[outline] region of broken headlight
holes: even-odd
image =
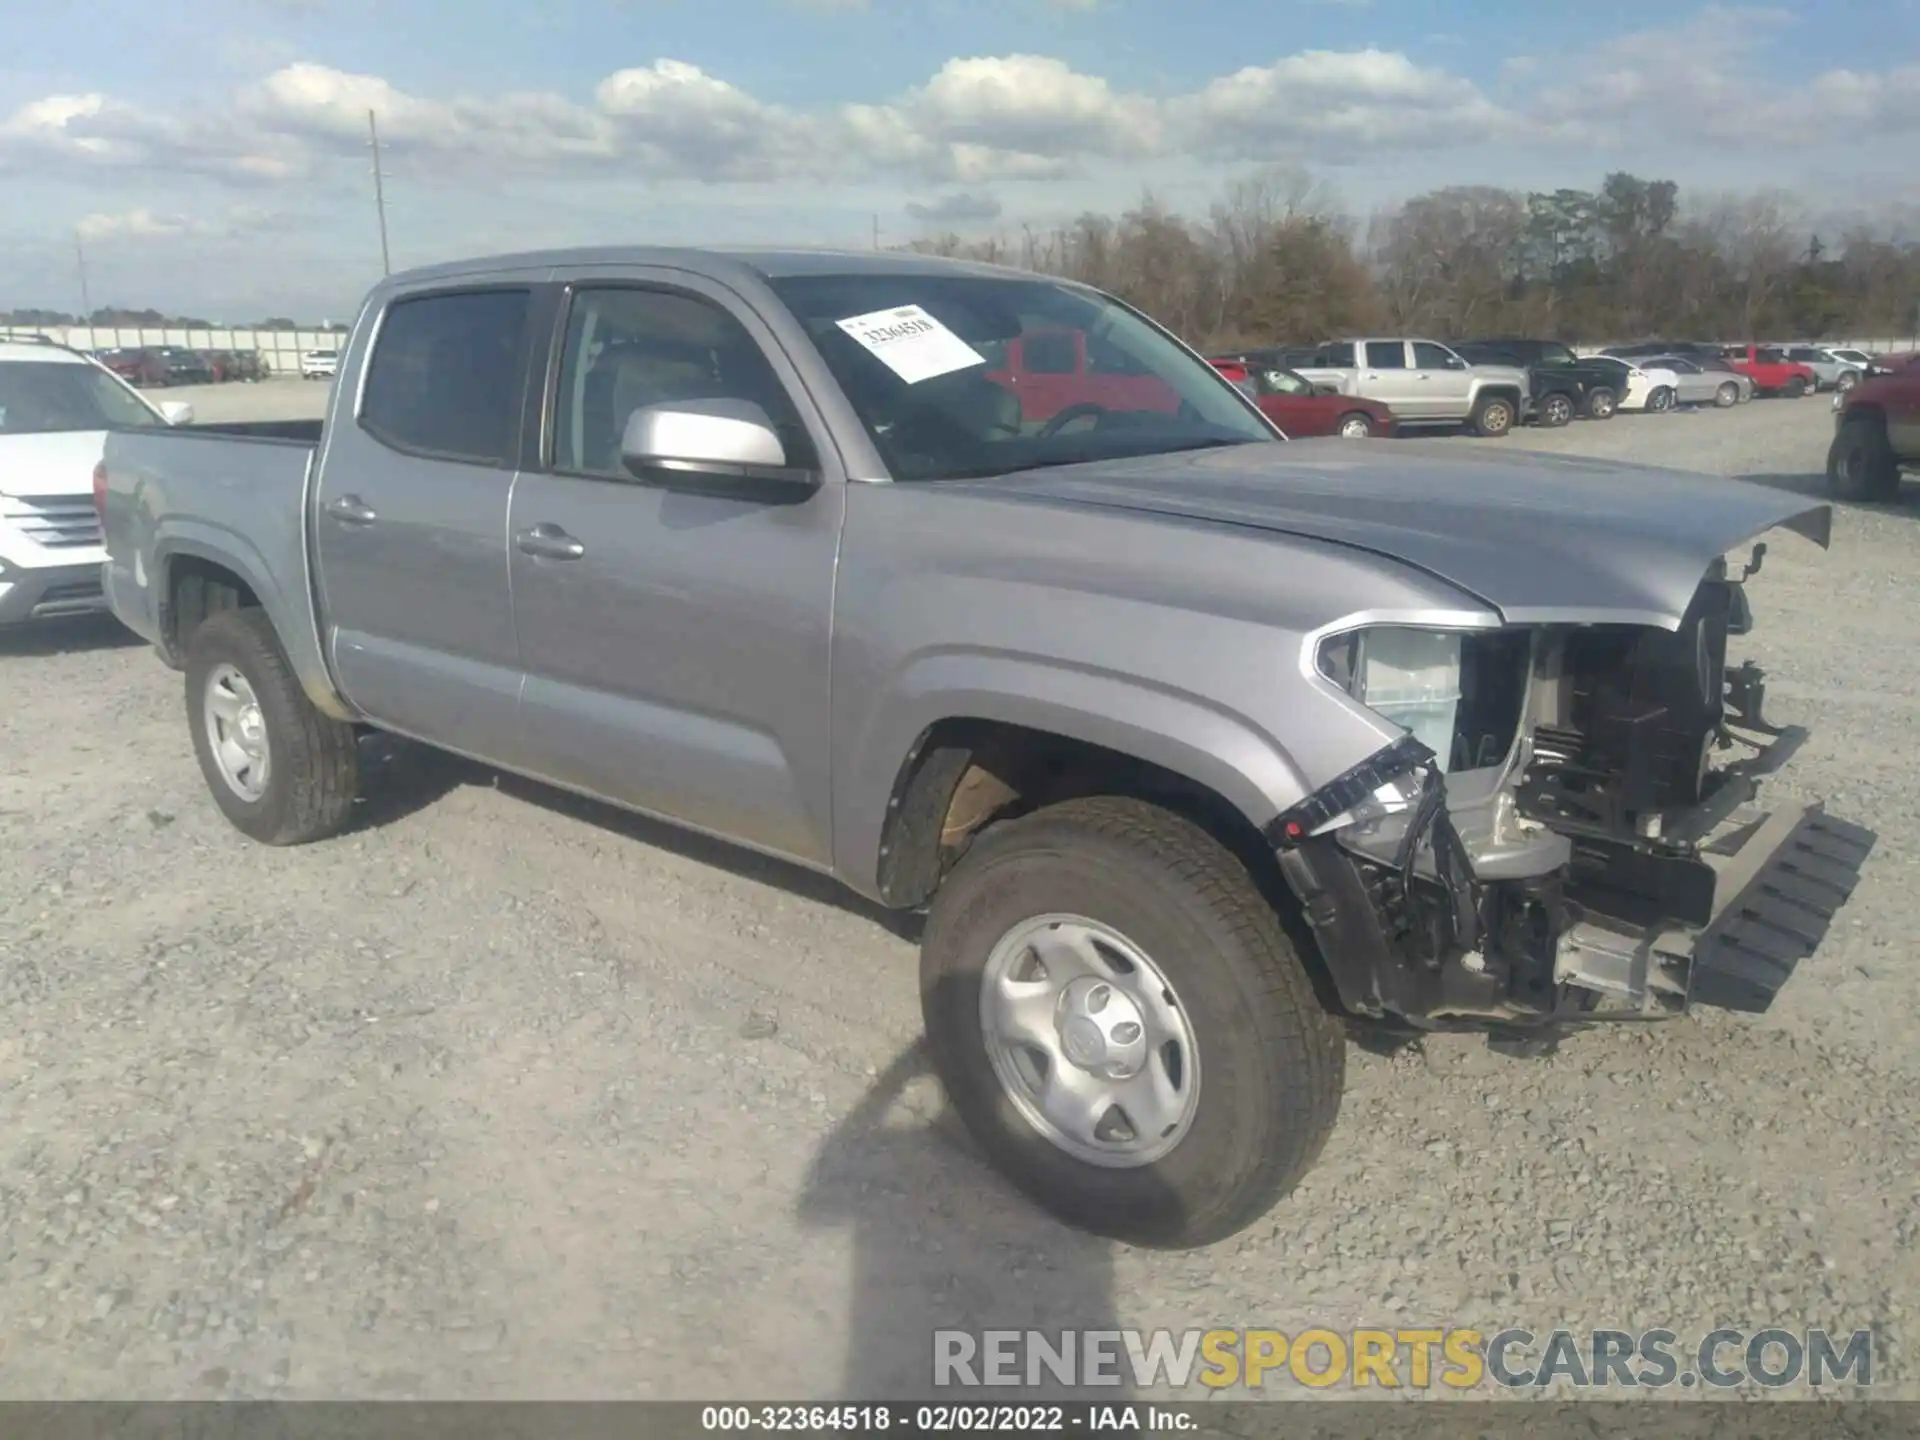
[[[1320,672],[1366,708],[1406,730],[1440,758],[1449,757],[1461,693],[1462,639],[1460,632],[1383,625],[1331,637],[1321,645],[1316,661]]]
[[[1456,771],[1497,766],[1507,757],[1518,730],[1530,669],[1532,636],[1527,630],[1452,630],[1388,625],[1362,628],[1334,635],[1322,642],[1315,657],[1318,671],[1364,707],[1401,728],[1437,757],[1443,770]]]

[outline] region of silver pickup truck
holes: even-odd
[[[241,832],[272,845],[319,841],[354,823],[360,733],[386,730],[737,842],[831,876],[878,905],[925,915],[919,982],[930,1049],[953,1104],[997,1166],[1070,1222],[1146,1245],[1205,1245],[1252,1223],[1314,1164],[1340,1106],[1347,1028],[1492,1030],[1529,1045],[1577,1026],[1678,1015],[1694,1004],[1763,1011],[1848,896],[1875,837],[1810,805],[1751,815],[1756,786],[1805,736],[1764,720],[1760,672],[1726,654],[1751,623],[1746,570],[1724,555],[1781,526],[1826,545],[1829,509],[1801,496],[1702,477],[1421,441],[1288,441],[1202,358],[1125,304],[1071,282],[910,256],[615,249],[523,255],[419,270],[380,283],[350,333],[326,419],[308,435],[112,434],[99,480],[112,608],[184,673],[187,728],[214,800]],[[1066,331],[1111,357],[1112,386],[1034,413],[996,359],[1020,335]]]
[[[1439,425],[1465,425],[1483,436],[1502,437],[1531,416],[1534,397],[1529,371],[1519,365],[1475,364],[1444,343],[1420,338],[1356,338],[1320,344],[1310,364],[1295,368],[1313,384],[1388,405],[1404,428]]]

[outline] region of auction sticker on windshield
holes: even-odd
[[[838,320],[838,326],[910,385],[985,362],[985,358],[965,343],[962,339],[917,305],[908,305]]]

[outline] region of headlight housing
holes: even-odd
[[[1335,635],[1322,642],[1315,662],[1321,673],[1366,708],[1408,731],[1446,764],[1451,755],[1461,694],[1462,640],[1461,632],[1398,626],[1376,626]]]

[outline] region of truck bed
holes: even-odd
[[[105,449],[106,596],[119,620],[156,646],[171,663],[179,663],[167,609],[172,576],[197,558],[227,568],[244,578],[270,616],[297,675],[317,705],[331,713],[340,709],[322,654],[314,604],[304,516],[323,423],[317,420],[158,428],[108,433]]]

